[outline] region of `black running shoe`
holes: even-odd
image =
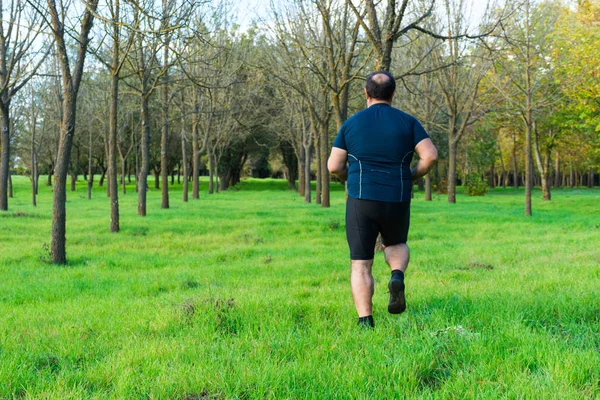
[[[405,290],[405,285],[403,279],[396,277],[392,277],[388,283],[388,287],[390,295],[390,298],[388,306],[388,312],[392,314],[399,314],[405,311],[406,307]]]
[[[372,316],[373,315],[370,316],[362,317],[358,319],[358,326],[364,329],[373,329],[374,327],[374,320]]]

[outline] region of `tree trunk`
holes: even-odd
[[[546,155],[543,161],[543,167],[544,171],[542,174],[542,180],[543,200],[550,201],[551,199],[551,189],[550,166],[551,161],[550,154],[550,150],[548,150]]]
[[[169,76],[168,69],[165,73],[162,94],[162,118],[163,122],[161,140],[161,158],[160,156],[161,166],[162,194],[161,208],[165,209],[169,209],[168,166],[168,147],[169,125],[169,117],[168,113],[169,109]],[[164,66],[166,69],[169,62],[169,54],[168,35],[167,38],[167,43],[164,48],[163,61]],[[163,0],[164,4],[167,0]]]
[[[525,19],[527,36],[527,54],[526,54],[528,63],[525,70],[525,87],[526,91],[524,119],[526,131],[526,140],[525,191],[525,216],[532,216],[532,208],[531,199],[533,171],[533,156],[532,135],[535,134],[535,123],[533,117],[533,92],[531,80],[530,51],[529,14],[529,3],[527,3],[527,14]]]
[[[38,192],[38,174],[37,157],[34,150],[34,152],[32,152],[32,186],[32,204],[35,208],[37,205],[37,200],[36,196]]]
[[[110,133],[107,135],[105,135],[105,141],[104,139],[105,149],[105,157],[107,165],[106,169],[107,175],[105,179],[107,179],[106,192],[106,196],[110,198],[110,187],[111,189],[110,179],[112,171],[111,172],[110,150],[109,139]],[[109,119],[110,121],[110,117],[109,115]]]
[[[305,155],[304,159],[305,159],[304,167],[305,175],[304,197],[306,203],[311,203],[311,186],[310,181],[311,173],[310,169],[311,151],[311,145],[307,145],[309,146],[304,146]]]
[[[122,179],[121,183],[122,185],[122,193],[125,195],[127,193],[125,179],[125,171],[127,167],[126,164],[126,159],[124,158],[122,159],[121,160]]]
[[[531,118],[526,123],[526,156],[525,197],[525,216],[532,216],[531,194],[532,192],[533,170],[532,147],[532,133]],[[529,110],[529,115],[531,112]]]
[[[132,181],[131,176],[131,171],[132,167],[131,166],[131,162],[130,162],[128,163],[127,164],[127,179],[129,184],[131,184]]]
[[[79,153],[79,147],[77,147],[76,156],[75,160],[71,159],[71,190],[72,192],[76,191],[76,184],[78,175],[78,171]]]
[[[31,167],[32,189],[32,204],[35,208],[37,205],[37,201],[36,197],[37,193],[37,160],[35,148],[35,144],[36,124],[35,115],[36,114],[32,113],[33,119],[31,126],[32,133],[31,144]]]
[[[315,137],[316,173],[316,185],[315,204],[321,204],[322,200],[322,179],[321,160],[321,156],[320,137]]]
[[[118,173],[117,164],[117,139],[118,107],[119,79],[118,75],[113,72],[111,75],[111,95],[108,148],[108,155],[109,169],[108,184],[110,196],[110,232],[116,233],[120,231],[119,220],[118,185],[117,180]],[[113,67],[116,71],[115,63],[119,60],[113,60]]]
[[[518,167],[516,149],[516,139],[513,139],[513,150],[512,154],[513,168],[513,185],[514,189],[519,187],[519,182]]]
[[[8,180],[8,196],[9,198],[13,198],[13,189],[12,174],[9,173]]]
[[[594,172],[592,167],[589,167],[588,170],[588,183],[587,181],[588,188],[592,188],[593,187],[594,177]]]
[[[561,187],[561,176],[560,165],[559,154],[557,151],[555,161],[555,167],[554,186],[558,188],[559,187]]]
[[[200,151],[198,144],[199,139],[198,135],[199,119],[199,115],[200,107],[198,99],[198,95],[196,92],[194,95],[194,109],[192,127],[192,199],[199,199],[199,185]]]
[[[298,159],[298,192],[300,196],[304,197],[305,193],[305,176],[304,158],[304,154],[302,154]]]
[[[118,184],[123,185],[125,184],[125,175],[126,163],[127,165],[126,160],[122,159],[121,160],[121,174],[119,179],[118,180]]]
[[[184,175],[183,184],[183,201],[188,203],[189,182],[188,178],[189,172],[188,173],[187,150],[186,142],[185,123],[185,109],[182,108],[182,130],[181,134],[182,154],[183,171]]]
[[[92,131],[90,128],[89,133],[89,138],[88,161],[88,171],[87,188],[87,192],[88,200],[91,200],[92,196],[93,178],[93,168],[92,149],[93,141]]]
[[[489,172],[489,184],[490,188],[495,188],[496,184],[495,179],[495,168],[494,164],[491,164]]]
[[[142,102],[141,125],[141,140],[140,145],[141,165],[139,171],[138,184],[138,216],[147,216],[147,196],[148,186],[147,179],[150,169],[150,157],[149,153],[150,135],[149,106],[148,95],[144,92],[142,92],[141,97]]]
[[[327,156],[329,150],[328,131],[328,123],[323,123],[321,127],[320,142],[320,149],[321,147],[320,156],[321,182],[321,206],[324,208],[330,208],[330,183],[329,172],[327,166],[328,157]]]
[[[50,251],[52,260],[55,264],[66,264],[66,182],[75,126],[76,110],[74,95],[65,89],[63,101],[63,118],[60,125],[60,136],[55,167],[54,192],[53,201],[51,247]]]
[[[447,184],[448,186],[448,202],[452,204],[456,203],[456,168],[457,146],[457,142],[450,138],[449,142],[448,165],[448,180]]]
[[[213,154],[210,150],[208,153],[209,163],[209,186],[208,193],[213,195],[214,191],[214,169],[215,171],[214,158]]]
[[[572,161],[569,164],[569,186],[570,188],[574,188],[575,184],[575,174]]]
[[[428,173],[425,177],[425,200],[428,201],[432,201],[432,191],[431,193],[432,187],[432,183],[430,174]]]
[[[220,182],[222,182],[222,181],[219,176],[219,170],[218,165],[219,163],[215,158],[214,163],[214,167],[215,169],[214,174],[215,182],[214,189],[216,193],[219,193],[220,189]]]
[[[101,177],[99,181],[99,186],[102,187],[106,178],[106,168],[102,167],[101,166],[102,172]]]
[[[543,195],[543,200],[546,201],[551,201],[550,180],[547,171],[544,171],[541,176],[541,183]]]
[[[4,211],[8,210],[8,190],[10,170],[9,169],[10,147],[10,123],[9,106],[6,102],[1,102],[0,109],[2,116],[2,132],[0,136],[0,145],[1,149],[0,160],[0,210]]]
[[[135,147],[135,169],[134,173],[135,179],[135,192],[137,193],[139,190],[139,181],[138,177],[140,176],[139,159],[139,146],[136,142]]]
[[[545,159],[542,158],[542,155],[539,149],[539,144],[537,127],[533,124],[533,149],[535,156],[536,163],[540,174],[540,180],[542,188],[543,196],[543,200],[547,201],[551,201],[551,196],[549,184],[550,181],[549,176],[549,167],[550,157],[548,153]]]
[[[279,144],[279,148],[281,152],[284,166],[284,172],[285,178],[288,182],[288,188],[295,190],[296,188],[296,179],[298,175],[298,161],[297,156],[292,145],[287,141],[282,140]]]
[[[38,160],[34,159],[33,166],[32,187],[32,204],[35,208],[37,205],[37,198],[36,198],[38,191],[38,182],[37,161]]]

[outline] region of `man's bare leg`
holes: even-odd
[[[352,260],[351,283],[352,293],[359,318],[370,316],[372,315],[372,299],[374,291],[374,281],[372,275],[372,268],[373,260]]]
[[[401,270],[403,273],[406,270],[410,259],[410,252],[408,246],[404,243],[400,244],[389,246],[384,247],[385,259],[391,270]]]
[[[404,243],[395,245],[385,247],[384,249],[386,261],[392,271],[392,276],[388,284],[388,288],[390,292],[390,301],[388,305],[388,311],[392,314],[399,314],[405,311],[406,307],[404,277],[404,272],[409,264],[410,254],[408,246]]]

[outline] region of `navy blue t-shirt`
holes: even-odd
[[[390,202],[408,202],[411,198],[412,181],[410,167],[415,147],[419,142],[430,137],[416,118],[384,103],[377,103],[357,113],[346,121],[341,128],[332,146],[348,151],[348,195],[354,198]]]

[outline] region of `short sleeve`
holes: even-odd
[[[345,137],[346,123],[344,123],[340,129],[334,141],[333,146],[344,150],[347,150]]]
[[[429,138],[428,134],[417,119],[414,120],[413,129],[413,136],[414,140],[413,145],[415,148],[417,144],[423,140]]]

